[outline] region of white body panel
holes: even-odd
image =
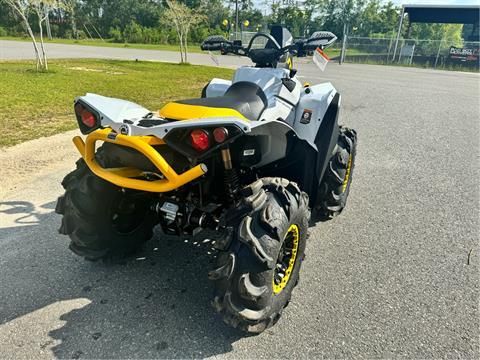
[[[264,92],[267,98],[268,104],[260,118],[261,121],[272,120],[280,120],[285,121],[292,127],[295,120],[295,105],[298,103],[302,87],[300,82],[295,76],[291,79],[297,84],[291,93],[282,83],[282,79],[288,79],[290,70],[281,68],[258,68],[245,66],[240,68],[236,71],[232,82],[219,79],[213,79],[208,86],[206,90],[207,97],[220,96],[224,94],[227,89],[232,83],[243,82],[251,82],[257,84]]]
[[[79,97],[85,102],[91,106],[100,113],[102,118],[101,120],[103,126],[109,126],[116,123],[123,123],[124,119],[133,120],[139,120],[148,115],[151,111],[133,102],[120,99],[112,98],[90,93],[87,93],[85,96]]]
[[[207,87],[206,88],[206,97],[212,97],[223,96],[228,88],[231,86],[232,82],[233,81],[216,78],[213,78],[209,83]]]
[[[298,137],[307,141],[310,145],[316,149],[314,141],[321,123],[330,104],[337,92],[331,83],[323,83],[306,88],[302,91],[299,102],[296,107],[295,116],[295,121],[292,125]],[[302,121],[302,117],[305,111],[311,112],[311,118],[309,122]]]
[[[117,132],[122,134],[139,136],[146,135],[150,135],[162,138],[171,130],[175,128],[192,127],[192,121],[197,126],[207,125],[233,123],[247,133],[259,122],[251,122],[237,117],[221,118],[195,119],[187,121],[176,121],[161,123],[163,119],[145,108],[131,102],[119,99],[106,97],[94,94],[88,94],[78,98],[98,112],[101,118],[102,127],[110,127]],[[149,115],[149,119],[159,119],[159,125],[150,127],[143,127],[138,125],[138,122]],[[135,113],[133,113],[131,106],[135,107]]]
[[[241,67],[236,71],[233,79],[233,83],[243,81],[256,83],[263,90],[267,98],[268,103],[267,107],[261,116],[260,120],[275,120],[280,119],[292,125],[294,120],[293,113],[295,106],[299,101],[301,85],[300,81],[295,77],[291,79],[297,84],[291,93],[282,83],[282,79],[289,79],[290,70],[282,68],[265,68]]]

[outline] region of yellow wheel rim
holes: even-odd
[[[351,172],[352,162],[352,155],[350,155],[349,158],[348,165],[347,163],[347,168],[344,181],[343,180],[342,188],[342,192],[345,192],[347,188]]]
[[[299,227],[293,223],[289,228],[285,236],[278,258],[272,281],[273,294],[278,295],[287,285],[293,271],[297,255],[299,242]]]

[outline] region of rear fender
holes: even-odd
[[[252,166],[257,168],[274,162],[285,157],[287,152],[287,134],[293,132],[293,128],[283,121],[247,121],[237,118],[212,118],[208,119],[197,119],[185,121],[174,122],[161,126],[166,135],[160,134],[158,136],[166,141],[168,145],[172,146],[184,154],[192,158],[192,154],[186,154],[182,148],[177,147],[170,140],[174,138],[171,134],[196,128],[211,129],[218,127],[230,127],[235,126],[241,133],[233,137],[236,139],[243,137],[250,138],[238,141],[241,143],[257,143],[258,147],[252,156],[258,157],[257,150],[261,155],[261,159]],[[233,150],[248,153],[254,149],[246,148],[236,148],[234,145]],[[198,157],[202,158],[214,151],[215,147]],[[232,144],[235,145],[235,140]],[[232,156],[236,157],[234,153]]]
[[[102,127],[114,127],[118,124],[123,124],[125,119],[128,119],[133,121],[141,119],[152,112],[138,104],[125,100],[103,96],[91,93],[86,93],[88,94],[76,98],[75,102],[79,101],[96,111],[100,116]]]
[[[262,154],[260,162],[255,165],[255,167],[260,167],[274,162],[285,157],[287,152],[287,134],[293,131],[293,128],[283,121],[274,120],[269,122],[259,121],[254,122],[251,132],[248,136],[253,136],[259,138],[260,152]]]

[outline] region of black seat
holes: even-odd
[[[217,108],[228,108],[236,110],[249,120],[258,120],[267,105],[267,99],[264,92],[257,84],[249,82],[242,82],[233,83],[227,90],[223,96],[215,97],[190,99],[177,101],[177,103],[183,104],[194,105]]]

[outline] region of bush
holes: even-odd
[[[125,42],[132,43],[143,43],[144,38],[142,26],[133,21],[131,21],[125,28],[123,35]]]
[[[169,29],[167,35],[168,33],[167,42],[169,44],[178,44],[178,39],[176,31],[173,29]]]
[[[167,33],[163,31],[159,28],[145,28],[147,27],[143,28],[143,42],[149,44],[164,44],[168,42],[168,33]]]
[[[154,44],[164,44],[168,43],[171,36],[169,32],[160,28],[143,27],[140,25],[132,21],[125,28],[123,32],[121,31],[119,27],[111,27],[108,34],[112,42],[119,43],[131,43]],[[175,34],[173,34],[174,38],[175,40]]]
[[[193,29],[192,30],[189,35],[190,35],[188,39],[190,43],[200,43],[211,34],[208,28],[204,27],[197,27]]]
[[[86,31],[80,30],[78,30],[78,40],[82,40],[89,39],[89,38],[85,32]]]
[[[60,30],[60,29],[59,25],[55,24],[51,24],[51,31],[52,37],[56,38],[61,37]]]
[[[4,37],[8,35],[7,30],[2,27],[0,27],[0,37]]]
[[[109,33],[108,33],[113,42],[120,43],[124,42],[124,40],[123,35],[121,31],[118,27],[112,28],[114,27],[110,28]]]

